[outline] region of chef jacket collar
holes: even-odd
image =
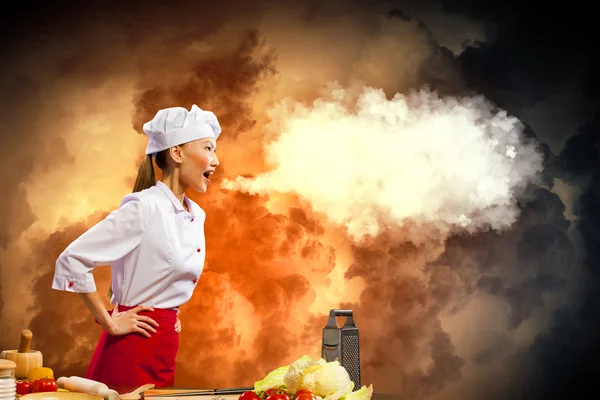
[[[167,186],[161,181],[157,181],[156,186],[160,188],[163,192],[170,200],[177,211],[186,211],[181,203],[168,186]],[[184,193],[183,201],[186,202],[190,213],[195,215],[193,205]]]

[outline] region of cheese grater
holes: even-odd
[[[352,310],[344,310],[332,309],[329,314],[329,318],[327,324],[323,330],[322,348],[321,357],[328,362],[339,361],[342,366],[346,369],[351,379],[354,383],[354,391],[361,388],[360,369],[359,335],[358,328],[354,322]],[[336,316],[346,316],[345,324],[341,328],[337,325]]]

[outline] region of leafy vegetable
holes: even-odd
[[[325,400],[337,400],[347,395],[352,391],[354,384],[350,379],[348,371],[337,362],[333,362],[313,365],[308,367],[301,372],[301,377],[298,386],[302,389],[309,389],[316,395],[321,397]]]
[[[322,365],[326,363],[325,359],[321,359],[315,362],[308,355],[304,355],[304,356],[295,361],[290,365],[289,369],[284,378],[284,382],[288,389],[294,394],[298,389],[304,389],[297,387],[302,377],[303,371],[307,370],[310,367],[317,365]]]
[[[367,386],[369,387],[363,385],[360,389],[354,392],[352,392],[347,395],[346,394],[345,400],[370,400],[372,396],[373,390],[373,389],[372,385]]]
[[[323,358],[313,361],[311,357],[305,355],[288,366],[282,366],[272,371],[262,380],[255,382],[254,390],[261,398],[265,397],[267,390],[278,388],[283,389],[292,395],[304,389],[308,390],[319,400],[370,400],[373,392],[372,384],[368,387],[363,386],[354,393],[354,384],[351,380],[347,371],[339,362],[326,362]]]
[[[288,371],[289,366],[282,366],[272,371],[262,380],[258,381],[254,383],[254,390],[256,393],[260,392],[264,392],[269,389],[274,388],[285,388],[284,379],[285,376]]]

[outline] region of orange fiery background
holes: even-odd
[[[66,246],[115,207],[130,190],[147,141],[140,128],[161,107],[198,105],[217,114],[224,130],[219,140],[220,165],[207,194],[189,193],[206,211],[207,262],[193,299],[181,309],[182,330],[176,385],[194,387],[225,387],[250,385],[273,369],[303,355],[320,356],[321,331],[331,308],[353,308],[360,331],[363,381],[381,392],[397,392],[413,397],[460,398],[467,393],[477,393],[477,382],[501,386],[507,382],[504,359],[478,366],[469,360],[484,352],[505,353],[518,358],[520,352],[545,325],[550,311],[563,301],[561,296],[549,294],[544,308],[515,315],[503,284],[493,280],[482,290],[481,277],[492,270],[512,280],[518,257],[515,249],[530,225],[508,219],[509,233],[457,231],[437,224],[425,196],[437,196],[440,192],[419,192],[424,210],[402,215],[404,223],[376,220],[391,229],[377,229],[374,238],[349,235],[347,220],[339,223],[314,206],[317,197],[302,192],[302,164],[296,174],[273,178],[260,188],[258,177],[270,171],[289,154],[283,150],[275,160],[266,145],[277,142],[280,132],[273,128],[273,108],[287,97],[310,108],[331,81],[349,89],[363,85],[382,90],[389,97],[431,83],[439,96],[461,93],[463,86],[449,50],[440,46],[423,24],[399,15],[388,17],[375,8],[369,13],[353,3],[325,2],[318,7],[311,3],[226,2],[199,9],[189,4],[180,7],[154,6],[138,10],[132,5],[122,5],[112,13],[90,12],[56,32],[44,32],[15,52],[14,63],[1,66],[3,74],[18,78],[4,83],[4,93],[14,93],[10,100],[0,100],[8,116],[3,129],[13,134],[3,138],[4,172],[17,191],[7,197],[2,216],[0,344],[3,349],[17,348],[21,329],[30,328],[34,333],[33,348],[43,351],[45,363],[59,375],[83,375],[101,330],[75,295],[50,290],[55,259]],[[305,161],[310,181],[326,185],[337,160],[314,156],[336,145],[318,139],[292,153]],[[376,154],[359,162],[365,178],[383,173]],[[99,293],[108,291],[110,269],[102,266],[95,271]],[[420,190],[407,184],[394,197],[401,206],[404,194]],[[487,265],[484,252],[499,257],[508,248],[496,265]],[[290,191],[278,190],[277,178],[291,181]],[[383,150],[367,139],[363,150]],[[419,171],[428,166],[414,162],[405,166]],[[239,182],[234,191],[220,186],[226,182]],[[416,222],[412,217],[426,214],[430,216]],[[448,252],[450,239],[457,250]]]

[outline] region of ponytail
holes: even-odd
[[[133,192],[139,192],[143,190],[151,187],[156,184],[156,180],[153,165],[152,159],[152,155],[147,155],[144,159],[142,163],[139,168],[136,180],[134,185]],[[111,285],[108,292],[108,296],[109,302],[113,294],[112,285]]]
[[[147,155],[140,166],[136,180],[134,185],[133,192],[139,192],[143,190],[151,187],[156,184],[156,180],[153,165],[152,159],[152,155]]]

